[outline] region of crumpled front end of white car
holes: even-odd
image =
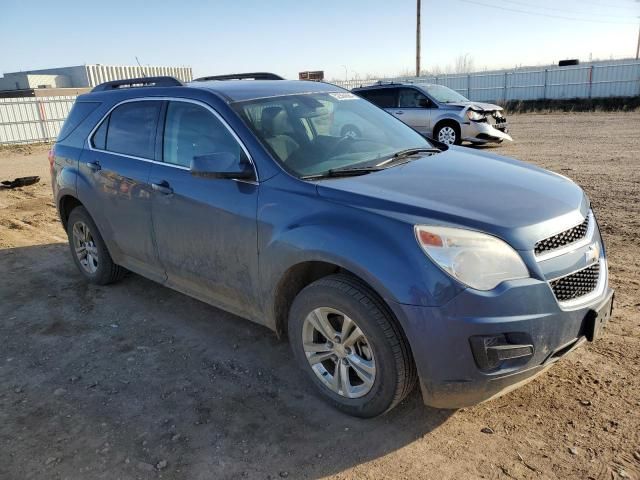
[[[491,110],[473,105],[470,105],[461,112],[463,119],[461,123],[461,136],[463,140],[475,143],[500,143],[505,140],[512,141],[512,137],[508,134],[509,128],[507,120],[501,107],[497,107]]]

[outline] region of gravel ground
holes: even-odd
[[[390,414],[366,422],[344,416],[317,399],[311,386],[292,363],[289,347],[265,329],[134,275],[109,288],[86,285],[73,265],[51,198],[45,147],[0,150],[0,180],[20,175],[42,175],[41,184],[11,191],[0,191],[0,418],[0,479],[94,479],[163,478],[176,479],[279,478],[392,479],[445,478],[569,478],[592,479],[640,478],[640,113],[583,114],[514,115],[511,119],[514,143],[488,149],[528,161],[571,177],[585,188],[593,201],[608,249],[612,285],[616,288],[616,310],[603,338],[571,354],[534,382],[497,400],[455,412],[425,408],[417,391]]]

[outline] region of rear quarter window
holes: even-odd
[[[92,143],[93,147],[102,150],[106,150],[106,137],[108,125],[108,118],[102,122],[100,126],[96,131],[92,139]]]
[[[76,101],[72,107],[72,108],[58,135],[58,141],[62,140],[69,136],[100,104],[100,102],[82,102]]]

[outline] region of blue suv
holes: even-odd
[[[382,414],[397,405],[419,382],[425,403],[434,407],[462,408],[504,393],[537,375],[586,340],[595,340],[611,313],[613,292],[609,287],[605,251],[590,201],[578,186],[565,177],[509,158],[430,141],[385,111],[343,89],[326,83],[282,80],[271,74],[245,74],[201,79],[187,84],[166,76],[104,83],[78,98],[50,155],[54,199],[68,237],[74,263],[89,282],[102,285],[114,282],[130,271],[267,327],[289,339],[295,359],[326,400],[349,414],[366,417]],[[341,136],[334,122],[347,116],[362,134]]]

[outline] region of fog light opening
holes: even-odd
[[[528,335],[524,333],[509,333],[504,334],[481,336],[473,336],[469,339],[473,355],[477,365],[480,369],[486,371],[498,369],[505,362],[515,360],[523,360],[532,357],[534,353],[534,348]]]

